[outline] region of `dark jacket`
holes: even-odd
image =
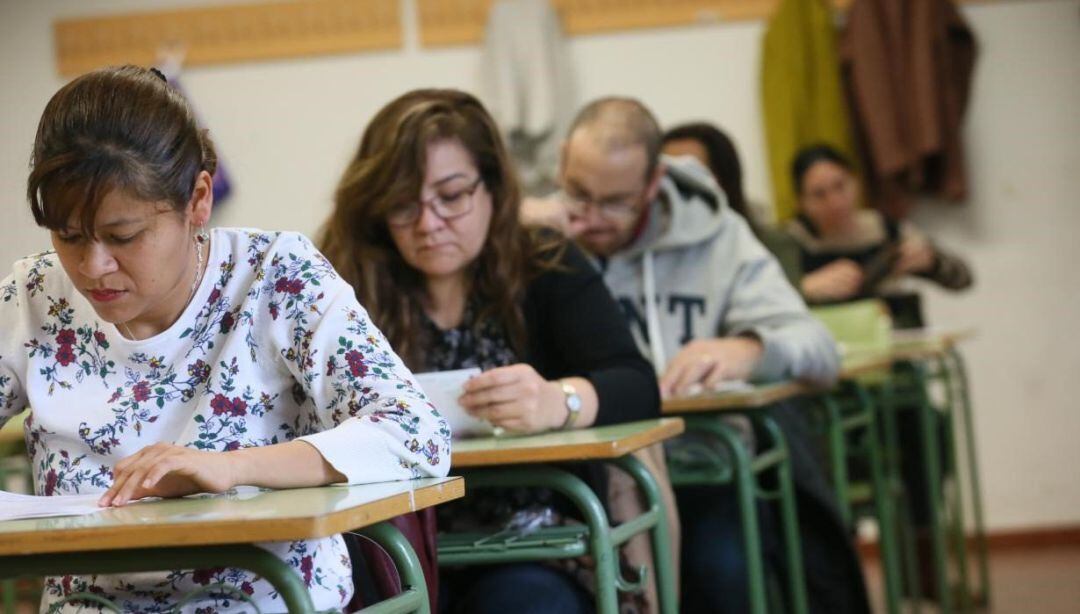
[[[975,37],[952,0],[855,0],[850,8],[841,41],[841,61],[858,139],[865,155],[868,184],[881,208],[896,220],[907,215],[914,193],[937,194],[952,200],[962,200],[967,194],[965,158],[961,143],[961,124],[969,99],[977,48]]]

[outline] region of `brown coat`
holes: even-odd
[[[850,8],[841,41],[841,61],[857,133],[866,161],[868,187],[879,206],[895,219],[907,215],[913,194],[928,193],[958,201],[966,198],[967,186],[961,135],[962,119],[968,103],[976,54],[975,37],[952,0],[855,0]]]

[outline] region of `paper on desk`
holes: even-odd
[[[0,521],[61,516],[85,515],[95,513],[106,509],[96,505],[102,494],[46,496],[34,496],[0,491]]]
[[[449,422],[454,439],[469,435],[489,435],[494,433],[494,427],[489,422],[472,416],[457,402],[463,391],[463,386],[466,381],[480,373],[478,367],[458,370],[416,374],[416,378],[427,396],[445,419]]]
[[[753,389],[753,385],[744,380],[729,380],[719,382],[707,388],[702,384],[698,383],[689,385],[686,390],[685,396],[696,396],[704,394],[732,393],[745,391]]]

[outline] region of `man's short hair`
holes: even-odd
[[[646,177],[651,176],[658,163],[662,142],[662,134],[657,121],[651,111],[639,101],[633,98],[612,96],[601,98],[591,102],[581,109],[573,121],[568,134],[572,136],[578,129],[586,128],[593,132],[600,146],[606,151],[613,151],[631,146],[640,145],[645,148],[647,159]]]

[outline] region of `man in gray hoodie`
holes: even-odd
[[[593,256],[612,292],[622,306],[639,346],[656,367],[664,397],[688,394],[727,380],[769,380],[795,378],[826,386],[835,380],[840,359],[832,336],[809,313],[799,294],[791,287],[774,257],[756,239],[745,220],[727,207],[725,196],[704,167],[690,159],[661,157],[661,130],[651,113],[639,101],[622,98],[604,98],[587,105],[576,117],[562,151],[560,174],[562,192],[549,199],[527,201],[522,212],[525,223],[552,225],[573,238]],[[813,612],[868,612],[858,563],[802,416],[790,406],[774,412],[792,452],[808,585]],[[721,488],[678,488],[683,537],[684,612],[740,612],[748,610],[737,516],[732,496]]]

